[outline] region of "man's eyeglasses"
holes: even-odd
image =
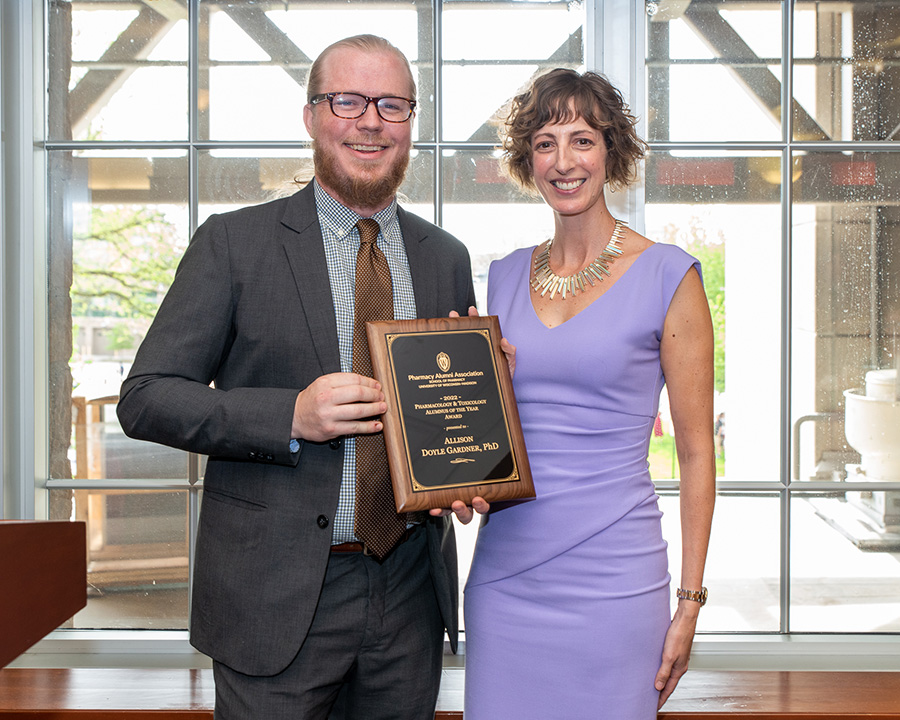
[[[367,110],[369,103],[375,103],[377,114],[385,121],[395,123],[402,123],[407,121],[412,115],[416,106],[416,101],[398,97],[383,97],[373,98],[354,93],[333,92],[331,93],[317,94],[310,98],[309,103],[313,105],[328,101],[334,116],[345,119],[354,119],[362,116]]]

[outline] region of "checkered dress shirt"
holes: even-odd
[[[352,372],[352,357],[356,258],[360,243],[359,234],[355,226],[361,216],[336,201],[314,180],[314,190],[318,215],[321,228],[336,318],[342,372]],[[380,228],[377,244],[385,255],[392,276],[395,319],[414,319],[416,315],[415,299],[409,267],[397,214],[397,204],[395,198],[388,207],[373,216]],[[357,541],[353,533],[356,473],[356,439],[347,437],[344,442],[345,452],[339,502],[333,528],[333,543]]]

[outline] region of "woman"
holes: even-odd
[[[635,122],[618,91],[601,75],[558,69],[538,78],[529,90],[515,98],[505,129],[505,161],[509,174],[524,190],[537,190],[555,213],[555,236],[535,248],[521,249],[490,266],[487,311],[498,316],[505,335],[514,346],[514,385],[538,498],[492,511],[481,528],[466,591],[466,719],[529,718],[651,720],[687,668],[697,617],[705,596],[702,581],[715,493],[712,423],[713,347],[711,320],[696,260],[675,246],[654,243],[615,220],[606,205],[604,187],[622,188],[632,181],[646,146],[634,133]],[[646,456],[664,382],[668,388],[680,464],[683,553],[678,608],[671,618],[666,548]]]

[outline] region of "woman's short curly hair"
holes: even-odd
[[[637,175],[637,164],[645,156],[648,145],[637,136],[635,129],[636,120],[620,93],[605,76],[592,72],[579,73],[571,69],[558,68],[536,78],[529,89],[513,98],[508,116],[501,130],[504,169],[521,189],[532,194],[537,194],[533,173],[531,141],[535,133],[547,124],[570,122],[580,117],[604,136],[607,150],[607,181],[613,189],[625,188],[633,182]]]

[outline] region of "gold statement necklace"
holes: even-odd
[[[534,273],[531,285],[535,292],[540,292],[541,298],[549,291],[551,301],[559,292],[563,300],[568,294],[575,295],[576,291],[585,292],[588,281],[593,287],[596,279],[601,282],[605,276],[610,276],[609,265],[622,255],[621,244],[625,234],[626,222],[617,219],[610,239],[604,251],[584,268],[570,276],[562,277],[553,272],[550,267],[550,255],[553,239],[548,240],[546,247],[535,257],[533,265]]]

